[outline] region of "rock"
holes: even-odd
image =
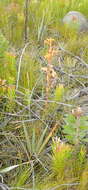
[[[77,11],[71,11],[69,12],[65,15],[63,19],[63,23],[67,25],[69,27],[75,29],[79,32],[84,32],[88,31],[88,21],[85,16],[81,13]]]

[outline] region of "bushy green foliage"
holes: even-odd
[[[65,137],[68,141],[69,142],[75,145],[76,144],[78,143],[79,145],[79,143],[88,142],[88,137],[86,135],[88,128],[88,124],[87,117],[83,116],[82,115],[79,119],[74,116],[71,114],[69,115],[65,118],[65,123],[66,123],[63,127],[63,132],[65,136]]]
[[[68,186],[68,188],[72,188],[76,190],[79,190],[82,186],[80,185],[84,182],[83,187],[85,186],[86,188],[86,179],[85,182],[82,179],[85,174],[86,177],[87,173],[87,170],[85,169],[87,166],[86,151],[85,146],[83,146],[75,147],[64,142],[59,139],[61,138],[56,137],[52,142],[52,149],[51,166],[51,171],[49,175],[49,177],[48,175],[45,182],[45,186],[40,189],[51,189],[52,187],[55,188],[62,190],[65,190]]]
[[[0,28],[2,33],[0,33],[0,142],[1,148],[0,152],[1,170],[7,171],[9,166],[9,170],[5,175],[2,171],[5,181],[10,187],[14,186],[14,189],[27,188],[36,189],[36,184],[41,181],[38,185],[38,189],[48,189],[48,187],[64,190],[68,189],[83,190],[87,187],[87,180],[88,168],[86,162],[86,156],[87,154],[85,146],[80,146],[88,141],[86,134],[88,130],[87,117],[82,116],[78,118],[70,114],[71,110],[76,103],[74,98],[72,102],[68,98],[70,92],[75,91],[75,88],[79,88],[86,87],[88,85],[84,75],[88,75],[87,63],[88,61],[87,34],[78,34],[70,28],[69,30],[63,26],[62,21],[63,16],[69,11],[73,10],[80,11],[87,16],[88,10],[88,0],[50,0],[31,0],[28,7],[28,24],[27,28],[28,36],[28,45],[24,52],[25,42],[24,43],[25,23],[25,0],[4,0],[0,2]],[[42,67],[47,67],[47,62],[44,56],[47,49],[44,45],[44,40],[51,37],[51,38],[55,38],[55,47],[59,52],[53,61],[52,65],[58,79],[56,82],[56,86],[50,89],[48,100],[46,102],[46,75],[43,74]],[[56,132],[62,139],[62,141],[58,140],[52,142],[51,140],[52,136],[56,136]],[[16,89],[15,87],[18,74],[19,76],[19,83]],[[21,64],[20,73],[18,69],[19,61]],[[64,138],[68,143],[63,142]],[[75,181],[78,186],[74,186]],[[55,186],[60,185],[59,188]]]
[[[68,145],[67,145],[60,141],[60,139],[55,139],[57,140],[53,142],[52,146],[53,154],[52,161],[52,165],[53,171],[58,178],[59,179],[63,179],[64,177],[64,173],[66,169],[67,164],[69,160],[71,157],[72,152],[72,148]]]

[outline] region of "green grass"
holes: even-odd
[[[66,137],[66,135],[63,131],[63,126],[65,126],[65,119],[70,115],[72,110],[81,104],[85,109],[86,105],[86,97],[82,96],[83,100],[80,101],[81,97],[73,98],[78,92],[88,86],[88,49],[87,44],[88,38],[88,34],[79,34],[71,29],[67,29],[67,27],[62,24],[62,19],[67,12],[72,10],[81,11],[88,19],[88,1],[86,0],[41,0],[36,1],[32,0],[29,2],[28,13],[28,42],[25,49],[24,32],[24,18],[25,0],[4,0],[0,2],[0,27],[1,33],[0,52],[0,147],[0,156],[1,166],[0,170],[3,175],[4,182],[15,189],[25,188],[43,190],[52,190],[53,188],[57,189],[65,190],[73,188],[75,190],[85,190],[87,186],[88,170],[88,164],[86,159],[87,155],[86,149],[86,145],[82,146],[81,141],[79,142],[79,146],[75,147]],[[47,68],[47,62],[44,56],[45,56],[48,51],[48,46],[47,48],[43,41],[50,37],[55,39],[54,50],[58,50],[57,55],[53,57],[52,62],[53,68],[57,75],[56,87],[50,88],[48,101],[46,103],[46,87],[47,83],[46,76],[42,69],[43,67]],[[62,147],[62,152],[57,152],[51,139],[57,136],[66,141],[64,147],[67,147],[65,152]],[[59,88],[63,85],[63,89]],[[73,183],[73,187],[69,185]],[[72,147],[72,149],[68,148],[68,147]]]

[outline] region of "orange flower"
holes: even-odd
[[[53,56],[57,55],[58,51],[53,49],[52,52],[52,56]]]
[[[55,42],[55,40],[51,38],[47,38],[49,39],[44,40],[44,44],[46,44],[50,46]]]
[[[51,61],[52,57],[52,54],[50,53],[48,53],[44,56],[47,61]]]

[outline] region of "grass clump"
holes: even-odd
[[[52,0],[30,1],[28,6],[27,38],[25,43],[25,0],[4,0],[0,2],[0,27],[1,31],[0,36],[0,147],[0,174],[3,180],[1,180],[1,189],[6,183],[10,188],[19,189],[21,188],[26,189],[50,190],[54,189],[68,190],[66,189],[82,190],[87,189],[88,166],[87,159],[88,128],[88,104],[88,81],[87,83],[88,75],[88,55],[87,41],[88,37],[87,33],[81,34],[74,30],[63,25],[62,19],[69,10],[81,11],[87,18],[88,6],[88,2],[85,0],[78,1],[74,0],[67,0],[63,1]]]

